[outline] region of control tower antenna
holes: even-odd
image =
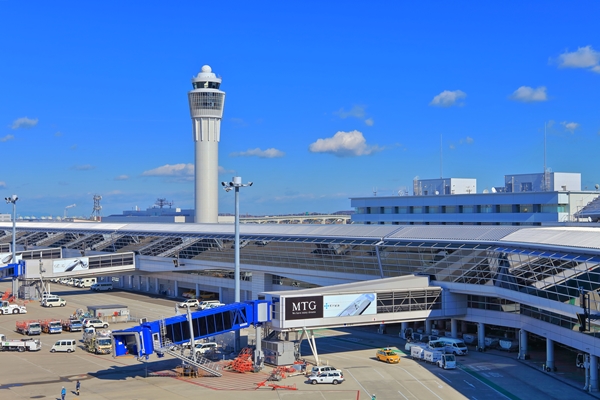
[[[100,212],[102,208],[102,206],[100,206],[100,202],[102,198],[102,196],[98,195],[94,195],[93,199],[94,201],[94,205],[91,217],[89,218],[92,220],[100,220]]]
[[[217,77],[212,71],[210,66],[204,65],[196,76],[192,78],[193,89],[188,94],[189,105],[193,128],[193,139],[195,143],[195,223],[218,223],[218,147],[220,139],[220,125],[223,113],[225,93],[219,90],[222,79]]]
[[[174,203],[174,202],[170,201],[172,202],[167,201],[166,198],[158,198],[156,202],[155,201],[155,205],[162,209],[165,206],[169,206],[170,209]]]

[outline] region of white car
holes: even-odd
[[[185,301],[178,303],[177,306],[181,308],[194,307],[198,308],[199,304],[199,300],[197,299],[189,299]]]
[[[109,324],[99,319],[84,319],[82,323],[84,328],[86,328],[93,327],[97,329],[99,328],[103,328],[105,329],[109,327]]]
[[[309,382],[314,385],[319,383],[324,383],[336,385],[344,381],[344,377],[340,371],[331,371],[325,372],[318,374],[314,374],[308,377]]]

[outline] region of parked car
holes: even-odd
[[[200,303],[198,299],[188,299],[184,301],[176,304],[180,308],[184,308],[193,307],[198,308]]]
[[[328,372],[324,372],[317,375],[315,374],[311,375],[309,378],[310,383],[314,385],[318,383],[326,383],[336,385],[343,382],[344,378],[341,372],[337,371],[330,371]]]
[[[399,363],[400,361],[400,357],[393,350],[393,349],[388,348],[385,348],[377,350],[376,355],[377,359],[388,363]]]
[[[196,351],[201,354],[205,354],[215,350],[218,348],[218,344],[214,342],[207,342],[205,343],[196,343],[195,346],[197,350]]]
[[[66,306],[66,300],[63,299],[58,297],[50,297],[52,298],[47,298],[43,300],[42,299],[41,306],[46,307],[51,307],[58,306],[62,307]]]
[[[335,371],[341,373],[342,371],[332,366],[326,365],[324,366],[313,366],[310,372],[311,375],[318,375],[325,372],[331,372]]]
[[[87,328],[92,327],[97,329],[99,328],[103,328],[105,329],[109,327],[109,323],[103,321],[99,319],[84,319],[82,323],[84,328]]]

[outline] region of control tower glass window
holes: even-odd
[[[207,89],[205,88],[212,89],[219,89],[220,85],[220,83],[216,82],[193,82],[193,88],[196,89]]]
[[[190,93],[190,102],[193,109],[198,109],[221,110],[222,106],[223,97],[223,93],[201,92],[199,93]]]

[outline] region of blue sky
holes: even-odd
[[[150,206],[161,197],[184,209],[193,207],[193,171],[194,149],[187,99],[192,77],[207,63],[223,80],[221,88],[227,94],[219,149],[220,181],[236,175],[255,184],[241,193],[241,212],[257,215],[350,210],[350,197],[396,194],[402,188],[412,188],[412,178],[440,178],[440,146],[443,154],[443,177],[477,178],[479,191],[503,184],[504,174],[543,172],[544,122],[547,126],[547,166],[556,172],[582,172],[582,186],[591,189],[599,182],[598,153],[600,146],[600,40],[597,21],[600,5],[597,1],[567,2],[362,2],[354,1],[252,2],[226,1],[64,2],[0,0],[0,50],[2,54],[0,94],[0,192],[19,195],[18,215],[62,216],[67,205],[69,215],[90,216],[94,194],[102,195],[102,216]],[[219,212],[233,212],[233,194],[221,192]],[[12,212],[8,204],[0,212]]]

